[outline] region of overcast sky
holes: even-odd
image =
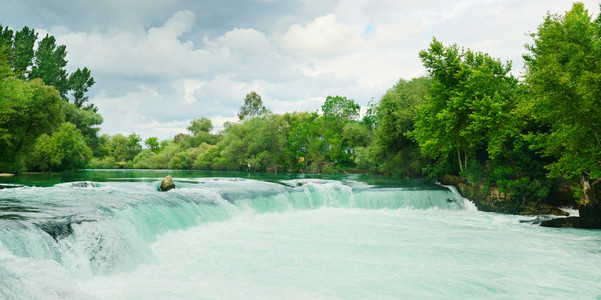
[[[513,62],[513,73],[520,74],[523,64],[521,56],[525,51],[523,45],[531,41],[526,33],[535,31],[547,12],[562,13],[571,8],[572,1],[564,0],[244,0],[209,0],[203,1],[181,0],[69,0],[2,0],[0,4],[0,24],[19,30],[25,26],[54,35],[59,43],[67,46],[68,72],[85,66],[91,69],[96,83],[90,91],[90,98],[104,118],[101,133],[139,133],[144,139],[153,135],[165,140],[185,130],[191,120],[203,116],[212,119],[215,126],[220,128],[224,121],[237,121],[236,114],[246,94],[253,90],[260,94],[266,107],[276,113],[317,110],[328,95],[346,96],[365,106],[372,99],[379,100],[383,93],[401,78],[408,79],[426,74],[418,58],[418,51],[427,48],[433,37],[447,44],[454,43],[473,50],[487,52],[494,57]],[[595,17],[599,11],[599,0],[582,1]]]

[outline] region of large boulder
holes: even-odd
[[[163,191],[167,191],[172,189],[175,188],[175,185],[171,176],[169,175],[167,175],[161,182],[160,186],[160,190]]]

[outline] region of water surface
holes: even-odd
[[[479,212],[456,192],[427,181],[373,176],[315,176],[183,171],[89,170],[47,175],[39,174],[2,179],[5,184],[23,186],[0,190],[0,299],[165,299],[446,299],[450,298],[539,299],[557,298],[584,299],[601,299],[601,235],[599,231],[543,228],[522,222],[533,218]],[[157,190],[160,179],[170,173],[179,188],[163,193]],[[71,181],[92,180],[96,188],[74,188]]]

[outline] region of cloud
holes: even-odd
[[[296,24],[291,26],[288,32],[282,38],[284,46],[292,51],[296,51],[306,55],[332,55],[347,51],[360,45],[363,41],[360,36],[361,32],[348,27],[336,21],[335,15],[327,15],[319,17],[304,26]]]
[[[260,94],[267,108],[278,113],[300,110],[317,110],[328,95],[339,95],[354,99],[364,106],[372,97],[376,100],[400,78],[410,79],[425,73],[418,56],[419,51],[427,48],[433,36],[447,44],[453,43],[488,53],[503,60],[514,60],[514,70],[521,68],[522,45],[530,41],[525,32],[534,31],[548,11],[560,13],[571,8],[571,2],[562,0],[452,0],[332,0],[262,1],[217,0],[195,1],[182,0],[150,1],[143,0],[87,2],[5,0],[0,15],[0,19],[8,25],[18,29],[25,25],[53,34],[59,43],[67,45],[70,72],[85,66],[91,69],[96,82],[90,91],[90,99],[99,109],[105,120],[101,131],[108,133],[139,133],[145,138],[156,135],[163,140],[185,130],[191,120],[203,116],[210,118],[218,128],[226,121],[236,121],[236,114],[246,94],[254,89]],[[585,5],[596,16],[599,9],[597,0],[584,0]]]

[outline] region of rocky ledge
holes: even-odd
[[[464,197],[473,201],[479,211],[521,215],[547,215],[568,216],[568,213],[556,207],[550,205],[533,202],[519,203],[511,200],[511,195],[500,191],[497,187],[486,187],[483,185],[474,186],[467,182],[459,176],[445,175],[438,180],[443,184],[456,187],[460,194]]]

